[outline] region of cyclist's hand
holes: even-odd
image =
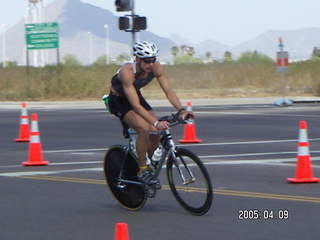
[[[159,130],[161,131],[169,129],[169,122],[165,121],[159,121],[155,127]]]
[[[185,119],[191,119],[189,118],[194,119],[195,117],[193,111],[182,110],[181,113],[182,118]]]

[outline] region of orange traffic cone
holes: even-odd
[[[197,139],[196,135],[196,131],[194,122],[193,121],[184,125],[184,136],[182,140],[179,140],[179,142],[184,143],[199,143],[203,141],[199,139]],[[192,111],[192,106],[191,102],[187,102],[187,111]]]
[[[287,178],[288,181],[292,183],[312,183],[319,182],[320,178],[314,178],[311,163],[311,157],[309,153],[309,145],[307,133],[307,125],[306,121],[300,121],[299,141],[298,146],[297,166],[296,169],[296,177],[294,178]]]
[[[22,104],[21,116],[20,119],[20,123],[19,138],[15,139],[16,142],[26,142],[30,141],[30,134],[29,121],[27,111],[26,104],[24,101]]]
[[[114,240],[129,240],[129,235],[127,223],[117,223],[116,226],[115,235]]]
[[[38,126],[38,118],[37,114],[32,114],[31,119],[31,140],[30,138],[29,148],[28,161],[22,163],[23,165],[28,166],[46,165],[50,162],[43,160],[42,147],[40,140],[40,134]]]

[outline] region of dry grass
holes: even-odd
[[[177,93],[182,98],[209,98],[232,97],[254,97],[277,96],[281,95],[280,73],[276,72],[275,64],[271,63],[249,63],[228,62],[224,63],[202,64],[164,66],[166,73],[170,79],[170,83]],[[42,68],[30,68],[30,74],[28,79],[25,67],[10,67],[0,69],[0,100],[81,100],[86,99],[95,100],[100,99],[103,94],[108,92],[112,76],[120,66],[114,65],[108,66],[73,67],[53,66],[49,66]],[[289,71],[286,76],[287,95],[313,96],[320,95],[320,61],[307,61],[292,64]],[[155,80],[148,86],[143,89],[144,94],[146,98],[157,99],[163,99],[165,97]]]

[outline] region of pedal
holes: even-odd
[[[123,190],[126,186],[126,185],[122,183],[118,183],[117,186],[119,189]]]
[[[147,194],[148,198],[154,198],[156,195],[156,188],[155,187],[151,187],[147,189]]]
[[[156,185],[155,183],[155,189],[160,190],[162,187],[159,181],[158,181]]]

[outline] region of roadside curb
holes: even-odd
[[[193,106],[214,105],[236,105],[259,104],[268,104],[273,105],[280,97],[262,97],[260,98],[223,98],[201,99],[181,99],[182,104],[185,105],[189,100]],[[27,105],[29,109],[98,109],[96,108],[106,109],[102,101],[38,101],[27,101]],[[287,97],[294,103],[320,103],[320,97]],[[2,101],[0,104],[0,110],[5,109],[10,110],[21,109],[21,102],[19,101],[12,102],[6,101]],[[148,100],[151,106],[157,107],[166,106],[170,106],[169,100]]]

